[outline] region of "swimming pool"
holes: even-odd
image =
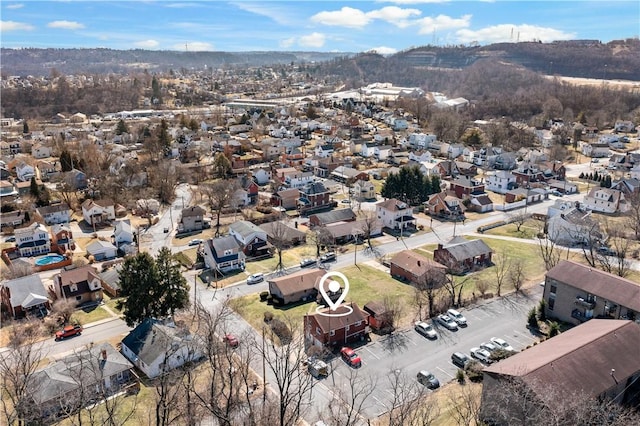
[[[35,265],[39,266],[43,266],[57,263],[62,261],[65,259],[62,255],[54,254],[50,254],[35,260]]]

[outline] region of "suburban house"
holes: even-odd
[[[599,187],[593,187],[584,198],[584,208],[593,211],[610,214],[620,211],[623,212],[629,208],[624,201],[624,196],[622,192],[615,189]]]
[[[546,198],[546,190],[539,188],[535,188],[529,189],[521,187],[507,191],[504,198],[506,203],[510,204],[515,202],[524,201],[524,205],[526,205],[542,201]]]
[[[98,274],[101,280],[101,284],[104,292],[108,294],[111,298],[116,298],[120,296],[120,289],[119,274],[122,267],[121,263],[114,265],[111,267],[105,267],[104,262],[102,271]]]
[[[358,200],[362,201],[367,200],[376,199],[375,187],[373,183],[367,180],[357,180],[353,185],[350,191],[353,196]]]
[[[238,241],[231,235],[206,240],[204,244],[204,258],[205,266],[209,269],[218,271],[224,273],[234,270],[244,270],[245,264],[245,256]]]
[[[22,225],[28,219],[28,215],[24,212],[20,210],[9,212],[4,213],[0,212],[0,229],[11,228],[16,228]]]
[[[285,185],[289,188],[301,188],[308,184],[313,182],[315,178],[312,172],[300,172],[293,174],[288,174],[285,179]]]
[[[53,289],[57,299],[71,300],[75,302],[77,306],[87,303],[99,303],[103,298],[101,281],[94,266],[85,266],[68,270],[63,269],[61,272],[53,276]]]
[[[71,251],[75,250],[75,243],[71,229],[67,224],[56,224],[51,227],[51,252],[57,252],[64,255],[67,251]]]
[[[311,228],[319,226],[325,226],[333,223],[342,222],[351,222],[356,220],[356,215],[351,208],[345,208],[343,209],[338,209],[327,212],[313,214],[309,216],[309,223]]]
[[[320,210],[327,209],[333,206],[333,204],[330,200],[330,193],[321,182],[312,182],[299,189],[300,197],[298,200],[298,209],[300,213],[304,215]]]
[[[425,257],[411,250],[404,250],[394,255],[390,261],[390,275],[413,284],[424,285],[428,285],[434,287],[440,287],[444,282],[446,278],[447,267],[439,263]]]
[[[67,203],[63,203],[48,205],[50,206],[43,206],[36,208],[36,212],[42,219],[46,225],[50,225],[62,223],[69,223],[71,220],[72,211]]]
[[[282,221],[277,221],[273,222],[268,222],[259,226],[267,235],[267,239],[272,245],[277,244],[282,244],[286,247],[296,246],[305,242],[306,240],[306,233],[288,225],[288,224]],[[274,243],[274,239],[279,241]]]
[[[582,143],[580,148],[583,155],[594,158],[601,158],[608,157],[610,154],[609,144],[607,143],[593,142],[595,143]]]
[[[114,234],[113,234],[115,245],[119,247],[124,244],[129,244],[133,243],[134,239],[134,231],[129,219],[124,220],[115,221]]]
[[[271,173],[269,169],[267,168],[258,168],[256,169],[252,169],[251,172],[253,178],[258,185],[264,185],[268,184],[271,178]]]
[[[331,246],[340,245],[353,242],[357,239],[357,241],[361,242],[366,239],[366,235],[368,232],[370,237],[378,236],[382,234],[382,228],[380,222],[376,220],[372,221],[369,219],[362,219],[349,222],[339,222],[328,224],[325,228],[326,231],[331,238],[329,245]]]
[[[517,186],[516,177],[510,171],[501,170],[487,177],[487,183],[486,188],[487,190],[501,194],[505,194],[508,190],[512,190]]]
[[[304,316],[304,328],[305,338],[308,344],[317,347],[337,347],[357,342],[361,342],[365,340],[369,333],[368,314],[360,309],[357,304],[353,303],[343,304],[333,311],[328,308],[322,309],[315,313]],[[332,314],[336,316],[328,316]]]
[[[86,246],[85,250],[89,256],[93,256],[95,261],[100,261],[115,258],[117,255],[117,247],[110,242],[105,241],[97,239]]]
[[[545,312],[548,317],[554,318],[568,323],[579,324],[593,318],[640,320],[640,285],[628,279],[571,261],[562,261],[546,273],[543,298],[546,302]]]
[[[296,208],[298,204],[298,199],[300,196],[300,190],[295,188],[291,188],[278,191],[271,196],[271,204],[272,206],[284,208],[286,210],[290,210]]]
[[[570,203],[557,202],[554,206],[549,207],[547,214],[548,219],[546,225],[548,239],[559,245],[571,246],[579,244],[588,244],[595,241],[604,241],[604,237],[600,229],[599,223],[591,217],[591,212],[579,208]]]
[[[469,198],[470,202],[468,210],[473,211],[480,213],[485,213],[493,210],[493,202],[486,192],[480,193],[472,193]]]
[[[425,213],[431,216],[436,216],[441,218],[445,218],[457,220],[464,218],[465,207],[461,200],[446,193],[447,192],[441,192],[430,195],[428,200],[424,203],[425,207]]]
[[[334,148],[332,144],[324,143],[326,144],[317,144],[314,151],[315,156],[322,158],[329,158],[334,152]]]
[[[578,192],[578,188],[576,184],[565,180],[551,179],[547,181],[550,190],[556,190],[563,194],[570,194]]]
[[[45,254],[49,253],[51,250],[51,245],[49,232],[44,224],[35,222],[26,227],[15,229],[14,232],[16,240],[16,245],[21,257],[27,257]]]
[[[598,410],[597,402],[634,405],[638,404],[638,380],[640,376],[640,358],[637,351],[640,346],[640,326],[630,321],[612,320],[592,320],[483,369],[483,378],[480,419],[489,424],[502,426],[513,424],[513,419],[527,418],[533,422],[545,423],[544,419],[561,418],[570,414],[573,406],[567,397],[588,398],[597,406],[582,405],[585,410]],[[567,424],[579,424],[568,419]],[[589,417],[589,411],[580,414]]]
[[[73,169],[65,174],[65,181],[70,182],[72,189],[79,190],[86,189],[88,185],[87,177],[85,173],[77,169]]]
[[[151,318],[147,318],[139,324],[122,340],[121,353],[150,379],[157,377],[169,371],[182,366],[186,363],[196,361],[204,356],[205,342],[197,336],[192,335],[187,327],[179,327],[172,323],[164,324],[158,320]]]
[[[622,192],[625,196],[634,195],[640,195],[640,179],[636,178],[629,178],[627,179],[622,179],[612,184],[611,189],[618,190]]]
[[[108,200],[99,200],[87,199],[82,204],[82,213],[84,219],[89,226],[93,226],[104,223],[111,220],[115,220],[115,210],[114,203]]]
[[[312,269],[307,269],[288,275],[269,279],[268,282],[270,295],[279,302],[279,304],[285,305],[302,301],[311,301],[316,299],[318,293],[317,284],[326,271],[317,267]]]
[[[413,215],[413,208],[406,203],[394,198],[376,203],[376,210],[377,218],[384,228],[388,228],[394,230],[401,230],[409,228],[415,228],[417,220]]]
[[[0,294],[3,305],[13,318],[22,318],[26,316],[30,316],[43,317],[47,315],[50,305],[48,294],[40,277],[37,273],[22,277],[5,281],[0,285]]]
[[[438,244],[438,248],[434,252],[434,260],[446,266],[451,271],[455,273],[462,273],[491,265],[492,250],[483,240],[479,239],[471,240],[467,240],[462,237],[458,236],[453,238],[445,244]]]
[[[204,219],[205,211],[202,207],[198,206],[192,206],[182,210],[181,213],[180,219],[178,223],[178,233],[185,233],[199,231],[204,228]]]
[[[43,420],[58,420],[60,416],[69,415],[77,411],[83,406],[93,401],[99,401],[123,391],[134,392],[139,391],[139,381],[131,363],[108,343],[103,343],[89,346],[81,351],[75,352],[35,372],[28,380],[26,393],[31,400],[30,406],[37,410]]]
[[[350,184],[358,180],[368,180],[368,176],[367,172],[355,169],[351,167],[343,166],[338,166],[331,172],[330,177],[336,181],[342,183]]]
[[[35,168],[31,165],[24,162],[20,162],[22,163],[17,164],[15,168],[15,172],[18,179],[23,182],[30,182],[32,178],[36,176]]]
[[[240,244],[245,255],[249,257],[259,257],[271,254],[272,247],[267,238],[267,233],[262,229],[256,225],[248,221],[236,221],[229,226],[229,234],[235,238]]]
[[[466,176],[459,176],[450,182],[450,190],[454,192],[457,198],[462,199],[469,198],[472,193],[482,193],[486,190],[484,184],[480,181],[470,177]]]

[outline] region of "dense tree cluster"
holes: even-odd
[[[381,195],[386,198],[396,198],[411,205],[419,205],[428,200],[429,195],[441,192],[440,179],[438,175],[425,176],[416,165],[411,167],[405,167],[401,168],[399,173],[395,174],[390,174],[385,181],[381,191]]]

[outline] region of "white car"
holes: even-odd
[[[490,353],[486,350],[478,347],[474,347],[470,349],[470,355],[474,358],[480,361],[485,364],[490,364],[494,361],[490,358]]]
[[[426,322],[420,321],[415,324],[415,330],[420,334],[430,339],[435,339],[438,337],[436,332],[432,326]]]
[[[204,241],[201,239],[193,239],[189,241],[188,245],[191,246],[199,245]]]
[[[457,323],[451,318],[447,315],[443,314],[441,314],[437,316],[437,321],[446,328],[451,331],[457,331],[458,329]]]
[[[492,337],[490,340],[497,346],[501,349],[512,352],[515,352],[515,349],[503,339],[495,337]]]
[[[491,342],[482,342],[484,343],[480,344],[480,348],[483,349],[487,350],[488,352],[492,354],[500,349],[495,343]]]
[[[247,279],[247,284],[253,284],[261,282],[264,280],[264,275],[261,273],[251,274]]]
[[[458,311],[454,309],[449,309],[446,314],[450,317],[456,322],[458,326],[465,327],[467,326],[467,321],[465,317]]]

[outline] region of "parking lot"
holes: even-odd
[[[393,393],[390,380],[391,372],[398,369],[412,381],[420,370],[427,370],[433,373],[442,384],[453,380],[458,369],[451,361],[451,354],[458,351],[468,355],[471,348],[496,337],[504,339],[517,350],[523,349],[538,339],[526,327],[527,312],[539,302],[541,289],[533,288],[531,296],[513,296],[494,300],[468,310],[464,309],[460,312],[467,317],[468,326],[455,331],[450,331],[433,322],[438,335],[437,340],[429,340],[412,329],[400,331],[388,336],[383,336],[374,342],[355,348],[362,359],[362,366],[356,373],[372,378],[376,383],[375,391],[365,403],[362,410],[364,415],[370,418],[377,417],[391,409]],[[339,357],[330,362],[331,373],[329,377],[319,382],[320,392],[330,394],[338,388],[347,389],[347,382],[352,379],[351,367],[347,366]]]

